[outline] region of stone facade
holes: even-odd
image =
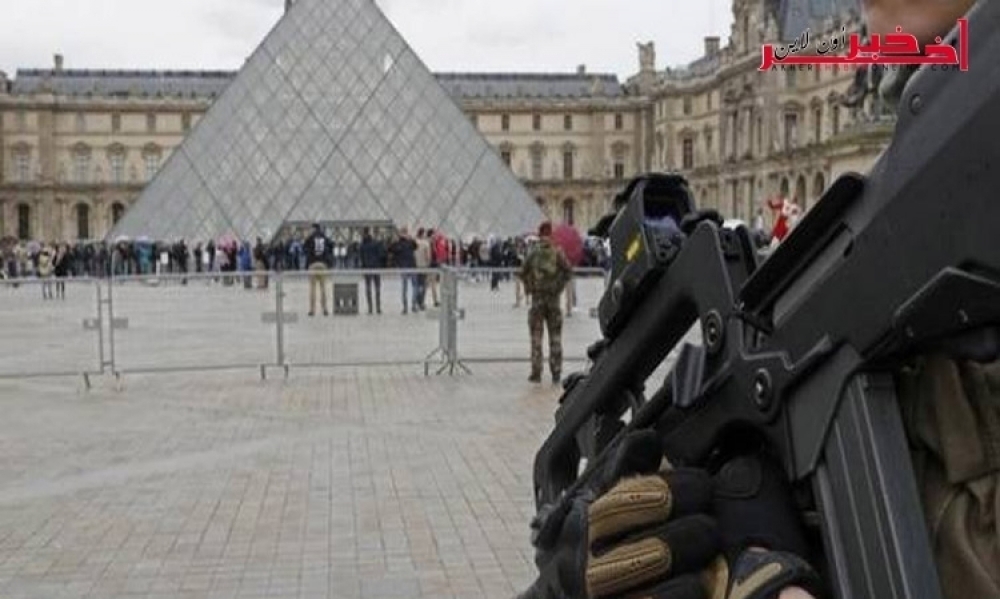
[[[867,108],[849,109],[839,104],[854,72],[823,70],[758,71],[762,42],[798,36],[798,32],[781,34],[781,13],[770,0],[733,0],[734,23],[728,44],[722,48],[719,38],[705,38],[704,56],[682,69],[658,69],[653,44],[639,44],[639,72],[621,85],[615,75],[587,73],[585,66],[569,74],[442,74],[437,76],[554,221],[590,227],[609,209],[611,199],[629,177],[648,170],[677,170],[689,176],[701,206],[718,208],[725,216],[750,221],[775,193],[794,198],[808,210],[833,178],[847,171],[866,171],[889,138],[892,122],[870,120]],[[134,72],[65,70],[59,56],[53,69],[21,71],[10,81],[0,72],[0,236],[66,240],[103,238],[234,75],[227,72]],[[861,22],[847,14],[815,24],[814,35],[857,30]]]
[[[833,179],[846,172],[867,170],[888,142],[892,129],[892,119],[871,119],[872,105],[848,108],[841,102],[854,77],[854,70],[799,66],[760,72],[762,43],[779,39],[780,16],[768,1],[736,0],[733,5],[734,19],[729,45],[721,49],[719,38],[705,37],[704,56],[683,69],[647,70],[630,79],[626,87],[650,100],[653,138],[647,166],[656,170],[679,170],[688,176],[701,206],[719,209],[725,216],[750,222],[760,210],[767,221],[766,199],[778,195],[791,198],[808,211]],[[855,15],[843,14],[815,23],[811,33],[818,40],[844,31],[848,34],[859,31],[862,23]],[[800,32],[787,32],[781,39],[797,37]]]

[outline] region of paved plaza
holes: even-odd
[[[522,364],[478,365],[473,377],[425,377],[415,366],[346,368],[296,374],[287,380],[260,381],[241,372],[131,376],[121,391],[102,378],[88,394],[76,380],[0,381],[4,417],[0,422],[0,593],[5,599],[210,597],[357,598],[509,598],[533,579],[528,524],[532,515],[531,468],[534,453],[551,426],[557,390],[527,384]]]
[[[419,362],[437,343],[437,322],[431,315],[401,315],[398,282],[386,282],[383,317],[307,318],[305,281],[289,284],[287,300],[300,322],[287,328],[291,375],[261,381],[254,369],[192,373],[129,374],[128,367],[253,363],[274,358],[274,332],[260,318],[275,299],[270,293],[198,282],[185,286],[126,285],[114,292],[116,314],[130,319],[129,327],[117,333],[116,361],[127,370],[119,386],[112,376],[94,376],[88,393],[81,377],[0,380],[0,456],[0,598],[225,598],[509,598],[530,584],[534,574],[528,524],[533,514],[531,470],[534,454],[551,428],[558,389],[527,383],[527,363],[501,361],[527,357],[526,309],[515,309],[513,287],[508,283],[495,293],[486,281],[462,283],[462,346],[467,356],[502,360],[494,363],[470,362],[472,376],[425,376]],[[97,333],[83,330],[82,321],[95,313],[96,291],[92,283],[71,284],[66,302],[41,302],[39,288],[0,289],[0,326],[3,369],[72,370],[97,362]],[[586,314],[600,286],[581,284],[581,309],[567,323],[567,354],[583,355],[584,345],[597,337],[597,323]],[[402,360],[400,365],[300,369],[299,362],[350,361]]]

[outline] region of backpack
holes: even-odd
[[[552,296],[560,294],[565,286],[569,279],[569,273],[561,263],[559,259],[558,250],[546,243],[538,247],[532,255],[528,257],[526,287],[531,293]]]

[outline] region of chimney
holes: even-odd
[[[656,54],[654,41],[646,43],[638,43],[640,69],[638,73],[646,75],[654,75],[656,71]]]
[[[710,36],[704,38],[705,56],[712,56],[718,53],[720,49],[720,38],[717,36]]]
[[[54,54],[54,69],[56,74],[60,74],[63,72],[64,60],[63,55],[59,54]]]
[[[577,68],[577,74],[580,75],[585,75],[587,71],[586,65],[579,65]]]

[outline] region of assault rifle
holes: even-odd
[[[1000,324],[1000,9],[999,2],[981,2],[968,14],[971,72],[922,68],[909,82],[901,102],[893,142],[867,177],[851,174],[839,178],[778,249],[760,264],[746,228],[727,229],[711,218],[698,218],[677,178],[649,175],[632,182],[610,229],[613,257],[611,283],[598,308],[604,338],[591,349],[589,371],[567,381],[555,428],[536,456],[534,478],[537,515],[532,525],[541,575],[524,597],[550,597],[561,576],[553,560],[546,562],[574,496],[600,490],[604,473],[622,439],[633,430],[655,429],[672,464],[707,467],[736,432],[753,431],[782,460],[806,523],[812,525],[828,584],[839,599],[939,599],[942,595],[891,375],[900,360],[964,331]],[[673,351],[677,357],[670,374],[651,397],[643,396],[646,380]],[[686,332],[700,325],[702,343],[683,343]],[[682,230],[662,224],[688,222]]]

